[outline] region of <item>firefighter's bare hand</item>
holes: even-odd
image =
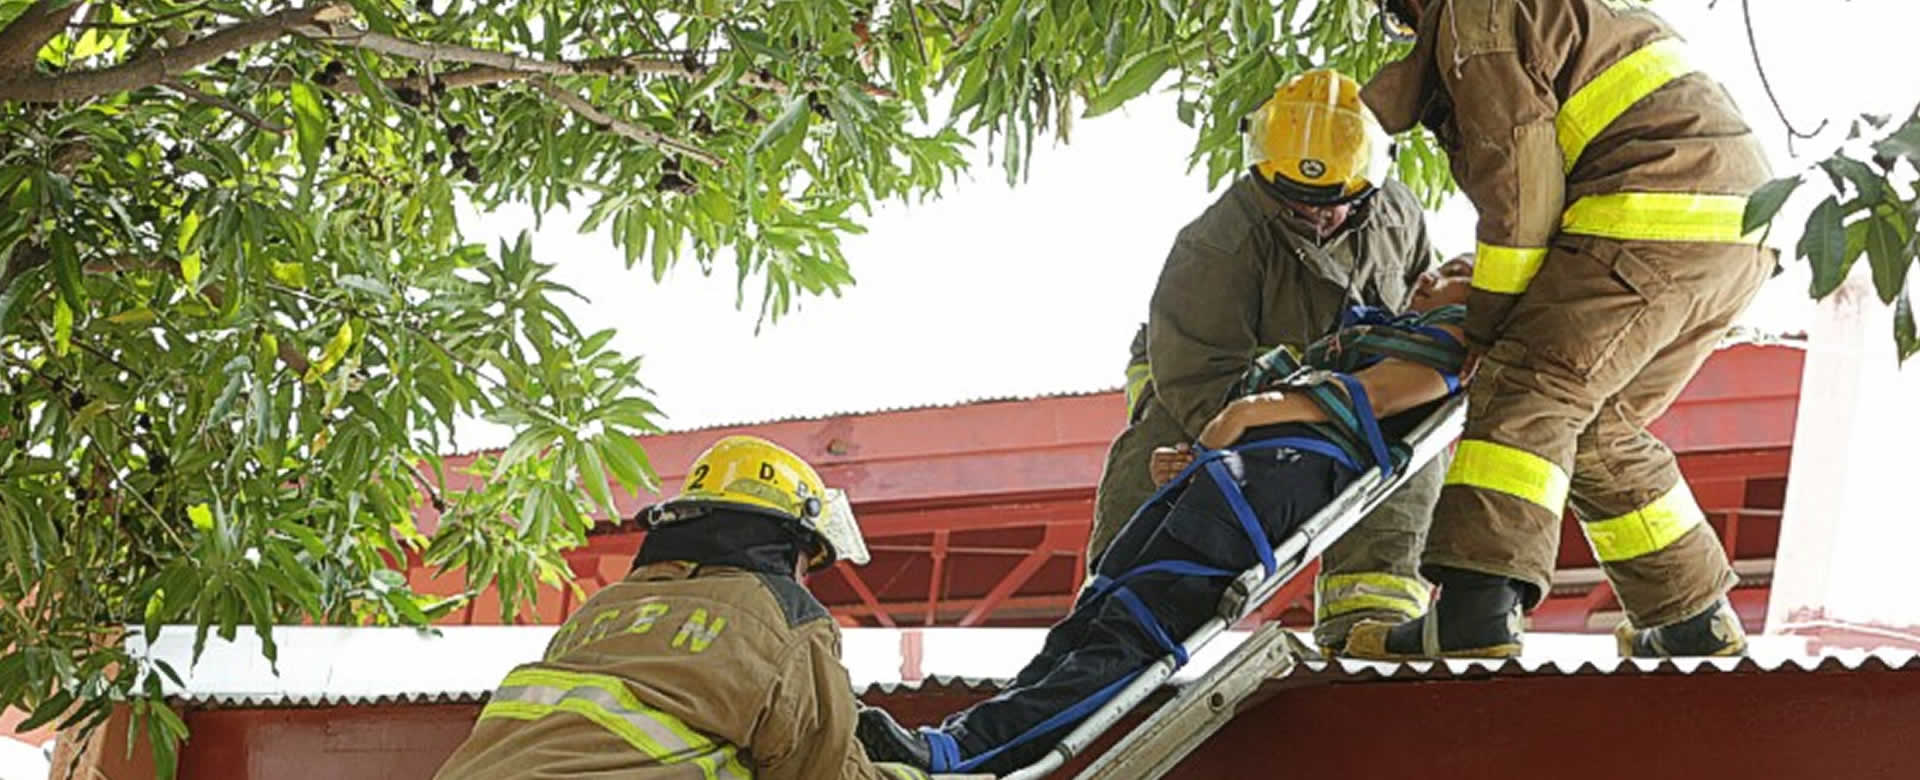
[[[1160,447],[1155,449],[1150,457],[1150,474],[1155,485],[1160,486],[1174,478],[1182,470],[1193,461],[1194,455],[1190,446],[1184,443],[1171,447]]]

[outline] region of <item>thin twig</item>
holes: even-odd
[[[537,89],[584,119],[602,128],[639,142],[677,152],[717,168],[726,164],[723,159],[689,143],[673,138],[654,130],[627,122],[603,112],[571,91],[543,79],[534,83]]]
[[[917,7],[912,0],[902,0],[907,14],[911,22],[920,61],[923,65],[927,64],[930,60],[926,47],[924,33],[921,26]]]
[[[1755,67],[1767,96],[1788,134],[1788,150],[1790,155],[1797,156],[1794,150],[1795,140],[1813,139],[1828,126],[1830,120],[1824,119],[1810,132],[1803,132],[1797,129],[1787,116],[1782,105],[1773,88],[1763,65],[1750,9],[1750,0],[1741,0],[1742,10],[1747,35]]]
[[[289,132],[289,128],[268,121],[233,101],[199,90],[175,78],[170,78],[162,82],[163,85],[194,101],[224,109],[257,128],[274,134],[285,135]]]
[[[444,513],[447,505],[443,497],[419,470],[417,465],[409,461],[408,466],[409,471],[422,488],[427,492],[436,511]]]

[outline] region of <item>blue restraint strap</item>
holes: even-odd
[[[1205,451],[1142,506],[1142,511],[1184,484],[1195,472],[1204,467],[1223,492],[1269,577],[1277,570],[1277,563],[1257,517],[1221,459],[1229,453],[1288,447],[1329,457],[1355,471],[1359,470],[1347,453],[1326,441],[1303,437],[1282,437],[1252,442],[1225,449]],[[1124,583],[1143,574],[1164,573],[1179,576],[1230,577],[1238,573],[1189,561],[1167,560],[1142,565],[1112,578],[1096,575],[1091,584],[1092,592],[1082,603],[1081,609],[1110,594],[1118,599],[1142,630],[1183,667],[1190,659],[1182,643],[1174,641],[1150,610]],[[1008,742],[963,761],[956,739],[942,730],[924,727],[920,730],[930,747],[930,769],[934,772],[967,772],[1003,752],[1089,715],[1142,673],[1144,669],[1129,674],[1051,717]]]
[[[1115,589],[1112,594],[1127,610],[1144,632],[1167,652],[1175,657],[1177,666],[1184,666],[1189,659],[1182,643],[1173,640],[1157,618],[1131,589],[1124,587]]]
[[[1086,717],[1112,698],[1145,671],[1144,667],[1116,680],[1093,694],[1056,714],[1006,743],[964,761],[959,761],[957,744],[950,735],[932,730],[922,730],[928,735],[930,745],[934,743],[936,734],[950,745],[955,763],[943,765],[938,760],[930,762],[931,772],[968,772],[1005,751]]]
[[[1362,383],[1351,375],[1345,374],[1335,374],[1336,378],[1346,387],[1376,465],[1380,468],[1383,477],[1391,477],[1395,469],[1392,456],[1380,427],[1369,397]]]
[[[1267,575],[1271,576],[1277,569],[1277,563],[1258,518],[1223,462],[1215,461],[1208,464],[1207,471],[1223,494],[1247,537]]]

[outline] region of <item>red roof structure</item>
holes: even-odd
[[[1094,492],[1107,448],[1123,426],[1123,399],[1118,391],[972,403],[701,429],[648,437],[643,442],[669,496],[678,489],[684,467],[708,444],[725,434],[752,433],[778,441],[815,463],[828,483],[848,490],[873,553],[873,563],[857,570],[842,566],[809,582],[814,591],[846,626],[1045,626],[1065,614],[1081,581]],[[1752,631],[1764,620],[1772,554],[1779,532],[1804,352],[1791,345],[1740,344],[1717,352],[1653,430],[1678,452],[1682,469],[1743,577],[1733,600]],[[1560,632],[1608,632],[1619,619],[1618,606],[1571,517],[1567,518],[1553,595],[1533,616],[1535,629]],[[644,533],[630,523],[605,527],[567,558],[587,594],[624,576]],[[1310,578],[1303,577],[1270,604],[1264,615],[1300,627],[1311,621]],[[553,589],[526,622],[557,623],[579,605],[568,593]],[[452,624],[498,623],[498,599],[489,592],[447,619]],[[417,565],[409,576],[417,591],[454,594],[464,587],[457,576],[440,578]],[[659,496],[628,496],[615,489],[619,509],[626,518]],[[433,527],[437,518],[423,516],[422,527]]]

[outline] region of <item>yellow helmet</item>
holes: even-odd
[[[1339,204],[1367,196],[1385,180],[1391,160],[1391,141],[1360,97],[1359,83],[1334,70],[1313,70],[1278,85],[1273,96],[1242,122],[1246,159],[1254,176],[1279,198],[1317,205]]]
[[[839,559],[863,566],[870,557],[844,492],[826,488],[817,472],[799,456],[763,438],[734,434],[714,443],[693,462],[678,495],[648,513],[647,522],[654,526],[699,518],[715,508],[725,508],[765,515],[794,523],[817,538],[819,551],[808,563],[809,571],[819,571]]]

